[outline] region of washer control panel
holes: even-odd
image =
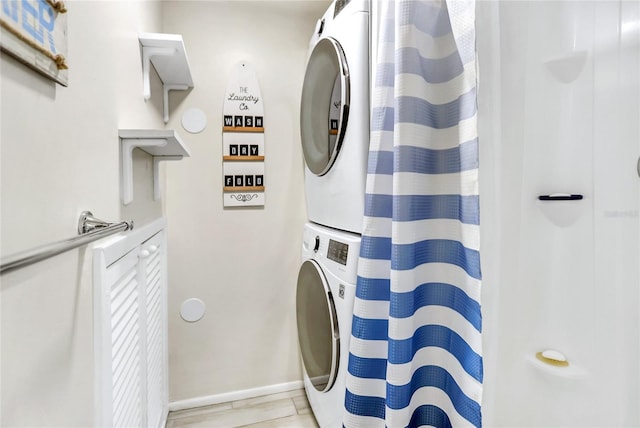
[[[361,236],[349,232],[337,231],[317,224],[307,223],[304,227],[302,243],[302,260],[313,259],[322,265],[324,270],[327,275],[335,277],[335,280],[343,283],[355,285],[357,281],[358,257],[360,250]]]
[[[339,14],[342,9],[352,0],[337,0],[335,1],[334,14],[334,18]]]
[[[327,258],[343,265],[347,265],[348,251],[349,245],[332,239],[329,239],[329,242],[327,254]]]

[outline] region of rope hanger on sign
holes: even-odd
[[[53,9],[56,13],[66,13],[67,11],[66,7],[63,1],[47,0],[46,1]]]
[[[42,47],[38,44],[32,40],[26,37],[16,29],[9,25],[4,21],[0,20],[0,25],[5,29],[16,37],[21,41],[25,43],[32,48],[36,50],[50,59],[55,63],[58,70],[65,70],[69,68],[66,62],[65,57],[61,54],[55,54],[48,50]]]

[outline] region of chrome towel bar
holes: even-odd
[[[4,257],[0,260],[0,274],[30,265],[65,252],[71,250],[116,233],[133,229],[133,221],[126,222],[108,222],[95,218],[92,213],[87,210],[81,213],[78,223],[78,236],[33,248],[10,256]]]

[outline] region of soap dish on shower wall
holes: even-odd
[[[584,68],[588,54],[587,51],[577,51],[558,57],[552,58],[544,62],[544,64],[554,77],[559,81],[563,83],[571,83],[576,80]]]
[[[571,379],[581,379],[585,377],[588,371],[570,362],[563,354],[558,351],[552,350],[544,350],[532,355],[528,355],[526,359],[530,366],[542,373],[562,378]]]

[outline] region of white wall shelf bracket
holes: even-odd
[[[164,123],[168,123],[169,119],[169,90],[187,90],[190,86],[179,84],[164,84],[163,87],[163,117]]]
[[[168,94],[169,90],[185,90],[194,87],[186,52],[181,34],[141,33],[139,37],[142,53],[143,83],[143,95],[146,102],[151,97],[150,82],[150,65],[153,65],[163,84],[163,102],[164,122],[167,123],[169,119]]]
[[[154,193],[154,200],[161,200],[161,194],[159,174],[159,163],[163,161],[171,161],[182,160],[184,156],[179,155],[175,156],[153,156],[153,171]]]
[[[127,205],[133,201],[133,168],[132,153],[134,148],[140,148],[143,150],[147,147],[161,147],[167,144],[167,140],[157,139],[142,140],[140,139],[122,139],[122,186],[123,184],[122,192],[124,205]],[[155,179],[155,171],[154,173],[154,181]]]
[[[174,130],[119,130],[119,134],[121,145],[122,201],[125,206],[133,201],[133,166],[132,153],[135,148],[139,148],[153,157],[154,200],[160,199],[159,174],[159,170],[158,166],[159,162],[167,160],[180,160],[184,157],[189,157],[190,153],[188,149]]]
[[[165,56],[170,56],[175,54],[176,50],[172,48],[152,47],[143,48],[142,50],[143,84],[143,96],[145,101],[149,100],[151,96],[150,81],[150,75],[151,59],[152,57],[164,55]]]

